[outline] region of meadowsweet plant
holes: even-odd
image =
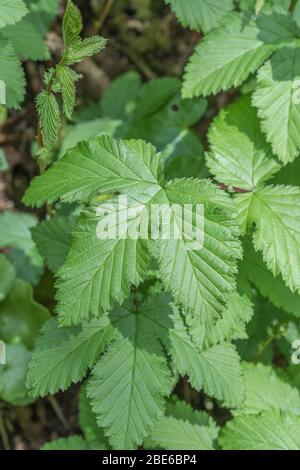
[[[79,405],[80,434],[46,443],[45,449],[192,449],[300,449],[300,417],[299,366],[295,359],[300,331],[300,190],[299,186],[300,118],[299,82],[300,78],[300,4],[287,0],[165,0],[165,9],[170,7],[182,25],[200,33],[198,44],[187,65],[182,80],[168,76],[143,83],[138,73],[130,71],[113,81],[98,103],[74,112],[78,75],[70,66],[102,50],[106,41],[101,37],[80,38],[83,27],[81,15],[74,3],[68,0],[62,26],[64,49],[59,63],[44,73],[44,88],[37,97],[39,154],[41,175],[34,177],[22,200],[31,209],[51,205],[51,214],[43,221],[31,224],[31,247],[55,276],[56,295],[53,316],[45,318],[26,366],[26,389],[31,400],[67,390],[73,383],[82,383]],[[25,4],[11,13],[5,0],[0,0],[7,12],[0,24],[16,23],[26,12]],[[211,121],[203,144],[195,126],[204,116]],[[225,106],[217,110],[214,95],[229,90]],[[62,113],[68,120],[73,116],[57,149]],[[8,49],[14,46],[2,37]],[[213,113],[204,114],[211,105]]]

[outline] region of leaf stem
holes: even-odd
[[[279,338],[284,335],[285,329],[287,323],[286,321],[282,321],[282,322],[278,324],[270,334],[266,340],[259,344],[258,348],[254,356],[253,361],[256,364],[263,353],[268,347],[272,342],[275,339]]]
[[[115,0],[107,0],[107,2],[102,10],[99,18],[95,23],[95,28],[100,32],[108,16],[114,1]]]
[[[62,424],[67,431],[69,428],[69,424],[66,419],[62,410],[58,402],[55,397],[51,396],[49,396],[48,399],[55,413]]]

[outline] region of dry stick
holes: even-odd
[[[114,0],[108,0],[106,4],[101,12],[99,19],[95,22],[95,28],[100,32],[107,17],[113,4]]]
[[[58,418],[63,425],[66,430],[69,430],[70,428],[69,424],[57,400],[53,396],[49,396],[48,399],[52,407]]]
[[[0,411],[0,431],[1,439],[3,443],[4,450],[10,450],[10,446],[8,437],[5,424],[4,422],[3,415],[2,411]]]

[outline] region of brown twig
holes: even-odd
[[[59,404],[55,398],[56,397],[50,396],[49,395],[48,399],[52,407],[58,418],[66,430],[68,430],[70,427],[68,422],[67,421]]]
[[[108,16],[114,1],[115,0],[107,0],[107,1],[102,11],[98,20],[96,20],[95,25],[94,24],[96,30],[99,32],[100,32]]]
[[[4,449],[5,450],[10,450],[10,446],[8,436],[6,429],[5,423],[3,418],[3,414],[1,410],[0,411],[0,434]]]
[[[248,190],[236,187],[231,186],[226,184],[220,183],[219,182],[218,187],[223,190],[227,190],[231,189],[233,193],[247,193],[252,192],[252,190]]]

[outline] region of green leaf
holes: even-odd
[[[186,67],[183,88],[183,97],[188,98],[196,96],[206,96],[210,94],[215,94],[222,90],[226,90],[234,86],[237,87],[267,59],[272,53],[274,49],[273,45],[263,40],[263,35],[260,29],[251,16],[240,13],[234,13],[225,17],[221,20],[219,28],[213,30],[200,42]]]
[[[71,149],[76,146],[79,142],[84,141],[90,140],[91,138],[103,135],[113,136],[117,134],[121,122],[117,120],[113,120],[108,118],[100,118],[84,122],[81,122],[75,125],[69,125],[66,129],[66,133],[64,138],[62,142],[59,154],[59,158],[63,157],[67,151]]]
[[[300,236],[300,230],[299,226],[300,218],[300,192],[299,188],[290,186],[268,186],[255,192],[236,196],[236,200],[239,206],[241,223],[243,227],[247,226],[250,230],[254,224],[253,240],[256,251],[261,251],[265,262],[268,268],[275,276],[281,274],[283,279],[288,287],[294,292],[300,290],[300,254],[299,250]]]
[[[295,43],[285,47],[278,51],[261,69],[258,74],[257,88],[253,96],[253,104],[257,107],[259,116],[262,122],[262,128],[266,135],[268,141],[272,144],[273,152],[285,163],[293,161],[300,151],[300,138],[296,129],[300,126],[300,98],[299,94],[300,80],[300,49],[295,41]]]
[[[134,71],[130,71],[123,74],[112,82],[104,91],[100,102],[99,109],[97,106],[97,115],[93,117],[99,117],[99,112],[104,116],[116,120],[126,121],[131,115],[136,105],[135,102],[141,87],[141,79],[138,73]],[[116,96],[118,96],[118,100],[116,102]]]
[[[248,335],[246,331],[247,324],[251,319],[253,315],[253,308],[249,299],[245,296],[241,296],[236,292],[228,294],[226,307],[223,311],[221,317],[215,322],[210,322],[205,329],[203,327],[199,322],[197,318],[187,318],[189,328],[189,332],[193,338],[195,343],[200,347],[207,348],[216,344],[223,343],[229,341],[229,342],[240,339],[247,339]]]
[[[108,450],[108,443],[106,438],[105,438],[103,429],[98,426],[95,415],[92,410],[89,400],[86,393],[86,386],[82,386],[79,398],[79,421],[80,427],[88,444],[90,448],[100,450]]]
[[[59,6],[60,2],[60,0],[27,0],[28,3],[29,1],[31,11],[45,12],[48,13],[55,15]]]
[[[92,367],[101,353],[103,352],[113,337],[113,331],[106,316],[88,323],[83,323],[82,327],[70,328],[61,328],[55,318],[50,319],[43,327],[42,331],[42,335],[37,342],[28,369],[26,383],[32,396],[44,396],[48,394],[53,394],[60,390],[66,390],[73,383],[79,382],[85,375],[88,369]]]
[[[85,57],[90,57],[97,54],[104,49],[107,41],[103,37],[99,36],[94,36],[92,37],[86,38],[82,40],[73,41],[69,47],[67,55],[66,64],[69,65],[77,63],[82,61]]]
[[[102,210],[111,214],[111,223],[110,230],[116,230],[116,235],[112,238],[99,239],[99,225],[103,219],[96,213],[101,207],[85,210],[79,218],[73,236],[70,250],[65,263],[58,273],[59,278],[57,283],[58,291],[57,298],[59,302],[57,307],[61,324],[67,325],[80,323],[83,319],[87,320],[110,310],[115,303],[121,303],[129,296],[131,285],[137,286],[145,276],[150,264],[148,247],[145,240],[127,237],[121,224],[121,217],[129,211],[136,209],[136,213],[128,222],[128,230],[141,222],[146,207],[142,205],[137,206],[132,202],[127,206],[127,202],[123,204],[117,199],[103,204]]]
[[[54,144],[57,138],[60,127],[60,113],[58,104],[54,94],[48,92],[45,90],[40,92],[36,99],[37,110],[38,112],[43,139],[44,146],[51,148]]]
[[[210,427],[200,426],[196,424],[193,424],[186,420],[181,419],[177,419],[171,416],[163,416],[159,421],[154,431],[151,435],[151,438],[160,448],[168,450],[214,450],[214,441],[217,437],[218,433],[217,427],[213,425]]]
[[[179,420],[188,421],[193,424],[197,424],[197,425],[206,427],[215,428],[215,423],[213,419],[207,412],[200,410],[194,409],[190,404],[185,401],[180,401],[174,394],[169,401],[167,405],[166,414],[167,416],[171,416]]]
[[[80,436],[74,435],[64,438],[60,438],[46,443],[42,446],[41,450],[52,451],[76,451],[89,450],[89,448],[88,443]]]
[[[170,212],[171,222],[181,234],[181,238],[166,240],[161,239],[157,241],[159,248],[159,263],[161,279],[166,289],[171,292],[176,302],[197,317],[202,324],[218,318],[224,306],[225,295],[235,289],[235,276],[237,269],[237,261],[241,256],[241,247],[238,239],[239,229],[236,220],[235,209],[227,195],[210,182],[191,179],[174,180],[165,185],[165,191],[158,194],[155,202],[166,204]],[[175,210],[175,203],[181,206],[185,204],[204,205],[204,221],[193,221],[193,230],[204,231],[203,248],[189,249],[190,240],[185,231],[182,222],[183,211],[180,215]]]
[[[210,145],[210,152],[207,156],[206,161],[209,169],[219,182],[238,188],[248,190],[253,190],[271,177],[280,170],[280,166],[274,159],[270,146],[266,143],[265,138],[260,129],[260,124],[255,109],[251,105],[249,96],[244,96],[226,108],[222,110],[211,126],[208,137]]]
[[[289,384],[281,380],[275,372],[270,366],[266,366],[262,364],[256,364],[244,363],[243,366],[246,392],[244,401],[242,407],[235,411],[236,414],[257,414],[262,411],[269,410],[279,411],[291,413],[293,415],[300,415],[300,397],[299,392],[296,388],[292,388]]]
[[[59,65],[56,69],[57,77],[61,87],[62,96],[63,100],[63,108],[65,116],[69,119],[71,119],[73,111],[75,106],[76,92],[75,83],[81,78],[78,74],[68,67],[63,65]]]
[[[9,260],[12,264],[16,273],[16,277],[22,280],[35,286],[39,285],[38,284],[44,271],[44,266],[41,258],[38,263],[28,257],[24,252],[18,249],[12,249],[7,256]]]
[[[35,216],[19,212],[6,211],[0,215],[0,248],[12,247],[22,250],[30,259],[35,265],[39,265],[41,260],[31,236],[30,229],[37,224],[37,220]]]
[[[256,0],[255,7],[255,11],[256,15],[258,15],[265,4],[266,2],[266,0]]]
[[[25,406],[31,403],[32,399],[28,398],[27,392],[25,386],[25,378],[26,368],[31,354],[23,344],[16,344],[14,345],[6,344],[6,365],[0,365],[0,399],[13,405],[18,406]]]
[[[140,141],[117,141],[105,136],[80,144],[69,152],[42,176],[35,179],[23,199],[28,204],[40,205],[47,200],[51,203],[58,199],[72,201],[86,199],[99,192],[122,192],[130,196],[130,205],[134,203],[138,211],[129,226],[137,226],[150,204],[165,204],[171,213],[171,223],[177,226],[180,234],[179,240],[160,240],[155,243],[161,247],[160,267],[165,287],[174,294],[175,300],[187,309],[197,313],[203,323],[209,318],[218,317],[224,305],[224,295],[234,290],[237,261],[241,255],[238,224],[234,207],[229,197],[209,182],[190,179],[172,181],[165,185],[161,176],[159,157],[152,146]],[[101,219],[91,209],[82,216],[65,266],[59,273],[58,294],[60,319],[65,324],[71,324],[98,314],[112,307],[113,302],[122,302],[129,292],[129,284],[138,284],[145,274],[148,264],[147,248],[144,240],[118,239],[99,240],[96,235],[96,228]],[[189,250],[190,234],[180,229],[181,223],[173,208],[176,204],[181,206],[185,204],[199,204],[205,211],[204,247],[193,251]],[[109,278],[103,276],[105,266],[109,266],[111,274]],[[108,206],[112,215],[123,209]],[[182,266],[186,268],[186,277],[182,277]],[[122,277],[119,267],[120,262],[124,269]]]
[[[14,50],[11,44],[6,40],[0,37],[0,80],[4,82],[6,86],[6,104],[8,108],[20,109],[20,105],[23,100],[25,93],[25,81],[24,72],[21,63]]]
[[[300,450],[300,417],[285,414],[275,411],[269,411],[258,415],[238,417],[227,423],[221,432],[219,442],[223,450]]]
[[[71,233],[75,226],[76,222],[76,216],[72,215],[66,216],[57,214],[50,219],[45,220],[31,229],[33,239],[37,246],[39,251],[45,259],[50,270],[56,272],[60,266],[62,266],[66,257],[71,241]]]
[[[242,405],[244,396],[244,388],[242,372],[240,364],[240,359],[234,347],[230,344],[226,343],[215,345],[205,350],[201,350],[197,347],[188,333],[182,319],[178,313],[174,312],[173,319],[174,326],[170,331],[170,342],[169,346],[173,362],[173,367],[183,376],[187,375],[192,386],[197,390],[204,389],[205,393],[222,401],[227,407],[238,407]]]
[[[28,12],[28,10],[23,0],[0,0],[0,9],[1,13],[0,22],[0,28],[10,24],[14,24],[22,19]]]
[[[13,267],[11,264],[4,255],[0,254],[0,302],[2,302],[3,301],[10,290],[12,286],[13,282],[15,278],[15,272]]]
[[[44,36],[36,27],[34,16],[30,13],[17,24],[12,26],[8,26],[2,29],[1,32],[5,38],[9,40],[18,56],[21,60],[45,60],[50,58],[50,54],[47,46],[44,40]]]
[[[91,399],[92,406],[100,425],[106,429],[106,434],[114,449],[133,449],[142,443],[145,437],[151,432],[164,410],[164,397],[170,393],[173,382],[169,368],[161,346],[155,335],[155,329],[151,330],[149,322],[143,315],[143,308],[139,312],[130,307],[116,307],[111,315],[112,322],[119,332],[116,340],[94,368],[92,378],[88,386],[88,395]]]
[[[225,0],[221,3],[217,0],[165,0],[166,3],[170,5],[178,19],[184,27],[189,27],[194,30],[206,33],[217,26],[221,18],[233,10],[233,0]]]
[[[284,283],[280,277],[274,277],[267,269],[263,262],[262,256],[253,249],[251,243],[247,242],[244,251],[244,259],[240,266],[240,273],[248,279],[264,297],[266,297],[278,308],[297,317],[300,317],[300,296],[292,292]]]
[[[6,157],[4,152],[1,148],[0,150],[0,171],[4,172],[8,170],[9,169],[9,165],[6,159]]]
[[[32,349],[35,340],[42,325],[49,317],[49,313],[47,309],[33,299],[33,290],[31,285],[22,281],[19,279],[15,279],[7,296],[4,301],[0,303],[0,337],[6,342],[10,342],[15,344],[21,342],[29,349]]]
[[[159,169],[159,157],[156,153],[154,147],[142,141],[135,140],[125,141],[117,141],[107,136],[103,136],[89,141],[80,143],[73,149],[67,152],[61,160],[57,162],[43,175],[34,179],[24,198],[25,204],[39,207],[47,201],[51,203],[60,200],[70,202],[85,200],[98,191],[103,193],[108,192],[121,191],[133,196],[142,201],[157,193],[160,188],[157,181],[161,179]]]
[[[83,28],[82,18],[79,10],[71,0],[67,0],[67,4],[63,20],[63,27],[62,29],[63,33],[63,37],[64,43],[67,48],[71,46],[78,41],[81,32]]]

